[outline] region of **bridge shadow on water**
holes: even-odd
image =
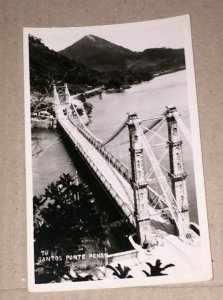
[[[122,223],[121,227],[115,227],[110,230],[108,240],[109,238],[110,245],[107,250],[109,254],[125,251],[131,250],[133,249],[128,239],[129,235],[135,232],[133,227],[126,217],[122,214],[120,209],[115,202],[105,190],[99,181],[94,175],[86,163],[79,154],[75,148],[73,144],[63,131],[63,130],[59,128],[58,131],[62,138],[62,141],[67,152],[76,170],[77,170],[78,176],[81,182],[87,184],[93,196],[96,200],[97,205],[99,212],[104,212],[108,215],[110,224],[111,223],[119,221]]]

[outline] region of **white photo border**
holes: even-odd
[[[167,22],[181,22],[184,29],[184,46],[186,62],[186,72],[188,92],[188,96],[193,148],[194,165],[195,183],[197,199],[197,206],[199,222],[201,230],[201,246],[202,252],[200,258],[205,264],[204,269],[198,274],[180,274],[176,279],[169,276],[161,276],[142,279],[143,278],[135,279],[136,278],[117,280],[106,280],[69,283],[57,283],[35,284],[34,273],[34,245],[33,222],[33,208],[31,200],[33,196],[32,169],[31,141],[30,110],[30,88],[29,65],[28,34],[32,34],[37,30],[48,30],[45,28],[24,28],[23,34],[24,44],[24,78],[25,100],[25,132],[26,154],[26,184],[27,226],[28,274],[28,290],[34,292],[59,291],[64,291],[86,289],[98,289],[124,287],[143,286],[150,286],[168,284],[174,284],[190,282],[204,281],[212,279],[212,269],[210,248],[208,228],[207,213],[205,194],[202,159],[198,113],[193,57],[191,36],[190,21],[189,14],[177,17],[143,22],[139,23],[159,23],[163,25]],[[132,23],[128,24],[104,25],[105,31],[107,26],[133,26],[138,23]],[[47,28],[50,30],[60,30],[60,28]],[[102,26],[94,26],[93,28]]]

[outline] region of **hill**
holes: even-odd
[[[180,69],[185,67],[184,49],[175,49],[161,48],[147,49],[142,52],[135,52],[112,43],[106,40],[93,35],[88,35],[63,50],[59,51],[59,54],[83,64],[88,67],[95,70],[106,73],[119,72],[126,76],[127,82],[129,77],[135,76],[136,78],[140,77],[143,81],[145,77],[152,76],[153,73],[161,73],[172,69],[175,70]]]
[[[102,72],[120,71],[126,68],[126,63],[127,59],[131,59],[134,54],[133,52],[120,46],[114,44],[106,40],[93,35],[87,35],[75,43],[63,50],[58,53],[73,60],[80,62],[89,67],[95,70]]]
[[[151,49],[147,49],[142,52],[139,52],[135,61],[131,67],[131,69],[136,69],[138,70],[139,68],[144,69],[144,70],[149,68],[150,71],[157,72],[164,72],[168,70],[175,70],[180,69],[185,67],[185,62],[184,49],[159,48],[153,48]]]
[[[98,71],[92,70],[85,66],[81,64],[71,60],[61,55],[45,46],[40,39],[29,35],[29,51],[30,73],[30,80],[31,92],[38,92],[42,94],[50,94],[53,84],[62,84],[65,82],[69,84],[69,88],[71,92],[81,92],[82,89],[84,89],[85,85],[90,85],[95,86],[100,85],[102,76]]]
[[[120,88],[121,85],[127,85],[144,81],[150,80],[155,76],[171,72],[185,68],[184,49],[171,49],[161,48],[147,49],[142,52],[134,52],[93,35],[88,35],[64,50],[59,52],[52,50],[45,46],[39,38],[29,36],[30,81],[31,88],[31,92],[37,92],[41,94],[49,95],[52,91],[52,84],[59,84],[68,83],[69,90],[72,94],[84,92],[88,86],[94,87],[103,85],[107,88]]]

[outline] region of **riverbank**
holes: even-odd
[[[88,116],[91,115],[94,105],[85,99],[90,99],[99,94],[99,99],[103,99],[103,94],[117,94],[122,93],[135,86],[141,84],[149,82],[157,77],[169,74],[180,71],[186,68],[184,67],[180,67],[176,69],[171,69],[157,73],[153,73],[153,79],[146,81],[136,81],[131,85],[123,85],[119,88],[105,88],[105,86],[101,86],[96,88],[84,91],[82,93],[71,95],[71,101],[76,107],[78,111],[79,115],[82,119],[84,124],[87,125],[90,121]],[[38,115],[42,113],[40,109],[44,109],[48,113],[52,112],[52,107],[53,99],[49,97],[45,98],[42,96],[44,100],[38,101],[36,96],[32,95],[32,111],[36,111],[39,106]],[[54,117],[50,115],[44,119],[36,117],[32,117],[31,120],[32,128],[51,128],[55,126],[55,122]],[[37,96],[40,97],[40,95]]]
[[[45,119],[31,118],[31,127],[32,129],[37,128],[42,128],[49,129],[54,127],[54,124],[56,127],[56,121],[54,117],[50,117]]]

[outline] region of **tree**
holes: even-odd
[[[174,267],[176,265],[172,264],[169,264],[161,268],[162,263],[161,262],[158,258],[156,261],[156,264],[153,266],[150,262],[146,263],[150,268],[150,275],[147,271],[143,270],[143,271],[146,275],[147,277],[154,276],[159,276],[166,275],[168,274],[164,274],[161,272],[170,267]]]
[[[43,271],[43,280],[55,280],[55,278],[62,278],[61,272],[65,274],[67,269],[66,262],[64,259],[65,255],[72,253],[81,253],[85,250],[82,243],[82,239],[88,237],[95,240],[100,245],[108,238],[108,216],[103,212],[99,212],[96,205],[96,201],[86,185],[82,184],[76,184],[74,179],[68,174],[63,174],[58,181],[52,183],[45,189],[45,193],[39,197],[34,196],[33,201],[34,223],[34,244],[35,254],[36,270],[46,267],[48,271]],[[60,261],[41,261],[41,253],[47,250],[50,256],[56,256],[61,258]]]
[[[106,214],[98,211],[95,200],[89,190],[87,185],[81,184],[76,185],[74,179],[68,174],[63,174],[56,183],[52,183],[45,189],[45,193],[38,197],[34,196],[33,200],[34,210],[34,224],[36,249],[41,249],[46,247],[52,250],[64,248],[66,244],[70,248],[72,244],[74,248],[81,242],[81,238],[88,236],[102,239],[107,236],[106,229],[108,225],[108,218]]]
[[[53,264],[48,262],[45,263],[43,268],[41,266],[37,266],[37,269],[40,268],[44,269],[43,270],[38,272],[36,272],[36,283],[44,283],[55,282],[59,282],[62,280],[60,279],[68,280],[73,282],[86,281],[90,281],[94,280],[93,275],[89,274],[82,276],[77,272],[75,271],[72,272],[76,275],[74,276],[73,277],[70,273],[70,266],[62,261],[58,261]]]
[[[131,269],[130,268],[125,266],[123,267],[119,264],[115,267],[108,265],[105,267],[111,269],[113,271],[113,275],[116,276],[121,279],[129,278],[133,278],[133,276],[129,275],[128,274],[130,270],[131,272]]]

